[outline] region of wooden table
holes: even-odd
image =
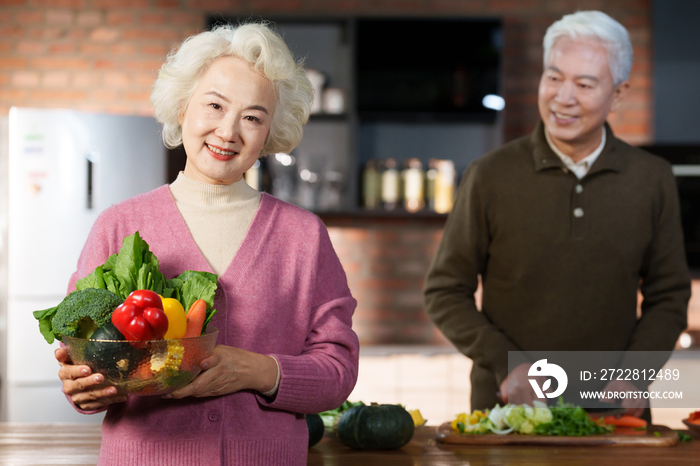
[[[24,423],[0,423],[0,465],[4,466],[27,465],[96,465],[101,441],[101,424],[46,424]]]
[[[421,466],[425,465],[442,466],[458,465],[467,466],[493,465],[572,466],[580,465],[625,466],[654,465],[667,466],[681,465],[688,466],[700,465],[700,436],[696,436],[693,441],[669,448],[641,447],[540,447],[500,446],[496,447],[447,445],[434,442],[436,426],[418,428],[412,441],[406,446],[398,450],[369,452],[352,450],[344,446],[331,435],[327,435],[319,444],[309,450],[308,465],[338,466],[349,465],[371,466],[375,465],[388,466]],[[0,466],[27,465],[96,465],[101,439],[100,424],[46,424],[0,423]]]
[[[453,465],[470,466],[515,465],[550,466],[629,466],[652,465],[666,466],[681,465],[700,465],[700,436],[695,436],[692,441],[672,447],[551,447],[446,445],[435,441],[436,426],[427,426],[417,429],[411,442],[401,449],[392,451],[356,451],[344,446],[337,440],[327,434],[321,442],[309,450],[308,465],[321,466],[343,466],[348,465],[359,466],[449,466]]]

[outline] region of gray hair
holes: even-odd
[[[222,25],[190,37],[170,53],[160,70],[152,89],[151,100],[155,117],[163,126],[163,141],[167,148],[175,148],[182,144],[182,130],[177,117],[184,112],[202,76],[216,58],[233,56],[250,63],[271,82],[275,91],[276,103],[271,122],[270,131],[261,155],[280,152],[289,152],[299,144],[303,135],[302,127],[308,120],[314,91],[306,76],[301,62],[297,62],[281,37],[266,24],[250,23],[237,26]]]
[[[606,14],[599,11],[582,11],[564,16],[549,27],[544,37],[543,43],[544,49],[544,61],[545,67],[551,49],[558,39],[565,36],[575,39],[582,37],[595,39],[601,42],[607,51],[608,62],[615,86],[628,79],[632,64],[633,56],[633,51],[627,30],[618,22]]]

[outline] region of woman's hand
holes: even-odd
[[[126,401],[126,397],[122,396],[117,396],[117,389],[112,386],[104,386],[104,376],[101,374],[92,374],[89,366],[79,366],[73,365],[65,348],[59,348],[55,350],[55,357],[61,367],[58,374],[63,384],[63,390],[66,395],[70,396],[75,405],[84,410],[96,410],[107,406],[113,403],[117,403]]]
[[[229,346],[217,345],[210,357],[204,359],[201,363],[202,372],[188,385],[164,397],[167,398],[181,398],[189,396],[200,397],[218,396],[236,392],[246,389],[256,390],[262,393],[270,390],[274,387],[277,375],[277,364],[271,356],[256,353]]]

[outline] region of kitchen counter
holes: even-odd
[[[338,440],[327,434],[321,442],[309,450],[308,465],[321,466],[342,466],[346,465],[379,466],[391,465],[436,466],[462,465],[467,466],[507,465],[558,466],[594,465],[598,466],[681,465],[700,465],[700,436],[696,435],[693,440],[674,447],[554,447],[446,445],[435,441],[436,426],[425,426],[417,429],[411,442],[401,449],[390,451],[356,451],[342,445]]]
[[[325,466],[359,465],[364,466],[382,465],[440,466],[459,465],[531,465],[535,466],[560,465],[599,465],[622,466],[659,465],[663,466],[682,465],[687,466],[700,465],[700,436],[695,436],[693,441],[673,447],[549,447],[444,445],[434,441],[436,426],[425,426],[417,429],[412,441],[401,449],[390,451],[356,451],[344,446],[329,433],[321,442],[309,450],[308,465]],[[58,424],[0,423],[0,465],[92,465],[96,464],[101,440],[100,424]]]
[[[0,465],[70,465],[96,465],[101,441],[101,424],[55,423],[48,424],[28,423],[0,423]]]

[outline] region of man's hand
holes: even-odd
[[[646,402],[644,398],[639,398],[635,399],[631,397],[627,397],[622,399],[620,404],[626,408],[625,414],[637,417],[641,417],[643,414],[646,407]],[[604,389],[605,392],[611,391],[612,392],[627,392],[631,391],[639,393],[640,389],[628,381],[620,380],[613,380],[606,385]],[[602,402],[611,403],[615,403],[619,400],[605,397],[607,398],[601,399]]]
[[[522,363],[510,372],[500,385],[500,391],[498,395],[499,399],[505,404],[527,404],[531,406],[536,398],[536,395],[530,384],[528,374],[531,364],[529,363]],[[541,385],[548,377],[533,377]]]

